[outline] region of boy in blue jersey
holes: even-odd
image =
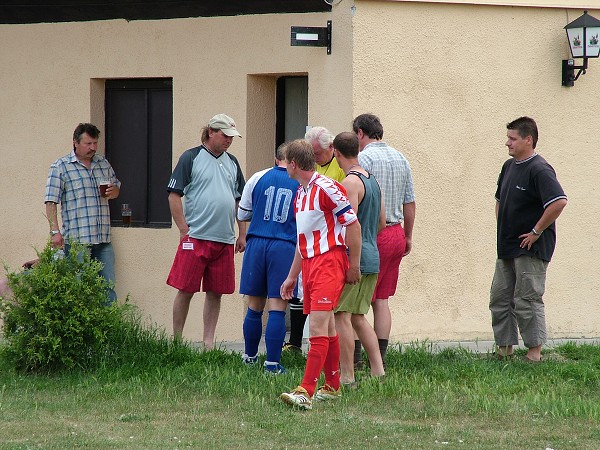
[[[266,355],[265,372],[277,374],[286,372],[280,362],[282,347],[286,335],[285,316],[287,301],[280,298],[280,288],[288,273],[294,257],[297,237],[293,199],[300,183],[288,177],[285,160],[285,143],[276,149],[275,160],[276,166],[256,173],[249,179],[244,188],[237,212],[238,220],[250,222],[246,237],[246,249],[243,261],[240,284],[240,293],[247,296],[248,307],[243,326],[245,344],[244,363],[251,365],[256,362],[259,344],[262,333],[262,317],[267,298],[269,298],[269,315],[265,332]]]

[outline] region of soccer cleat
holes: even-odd
[[[298,353],[302,354],[302,348],[288,342],[289,343],[285,343],[282,348],[282,351],[286,351]]]
[[[282,393],[279,398],[285,403],[291,406],[297,407],[301,409],[308,410],[312,410],[312,403],[311,399],[306,390],[300,386],[288,393]]]
[[[274,374],[272,375],[284,374],[286,373],[286,369],[279,363],[273,364],[268,364],[265,361],[264,366],[264,370],[266,374]]]
[[[251,357],[244,353],[242,356],[242,360],[243,364],[247,366],[251,366],[255,365],[258,359],[258,355]]]
[[[337,390],[335,390],[327,384],[326,384],[317,390],[314,396],[315,400],[325,401],[328,400],[335,400],[341,398],[342,396],[341,388]]]

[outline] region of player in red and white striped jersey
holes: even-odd
[[[333,312],[338,302],[345,283],[356,284],[360,279],[361,231],[360,225],[343,187],[338,183],[314,172],[314,156],[312,146],[306,140],[296,140],[289,144],[286,153],[288,175],[300,183],[295,203],[298,243],[296,255],[288,276],[281,288],[281,298],[291,300],[298,275],[302,272],[304,292],[304,312],[310,315],[310,344],[304,377],[301,384],[290,393],[283,393],[280,398],[286,403],[306,409],[312,408],[311,402],[321,371],[325,370],[325,384],[314,396],[318,399],[338,398],[341,394],[339,365],[340,349]]]

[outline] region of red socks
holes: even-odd
[[[332,388],[337,391],[340,387],[340,367],[339,369],[340,351],[339,338],[337,334],[333,337],[329,337],[329,347],[324,366],[325,376],[325,382]]]
[[[309,338],[310,346],[307,358],[305,373],[301,385],[307,391],[310,396],[314,394],[318,380],[323,369],[325,372],[325,382],[335,390],[339,389],[340,385],[340,374],[339,367],[340,349],[338,335],[333,337],[323,336],[315,336]]]
[[[327,356],[329,345],[329,336],[315,336],[309,338],[310,344],[304,376],[301,385],[308,393],[312,397],[316,388],[317,383],[324,365]]]

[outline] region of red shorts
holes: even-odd
[[[204,292],[210,291],[219,294],[230,294],[234,292],[235,286],[234,245],[186,237],[180,243],[170,272],[167,280],[167,284],[182,291],[191,293],[200,292],[200,283]]]
[[[304,293],[303,304],[303,310],[305,314],[309,314],[311,310],[318,311],[331,311],[337,307],[342,292],[345,284],[346,272],[349,266],[348,258],[344,247],[339,246],[327,252],[312,258],[302,260],[302,277]]]
[[[373,301],[377,299],[387,299],[395,293],[399,276],[399,267],[406,248],[406,240],[404,230],[401,224],[388,226],[379,233],[377,237],[377,244],[380,256],[380,269],[376,287],[373,298]]]

